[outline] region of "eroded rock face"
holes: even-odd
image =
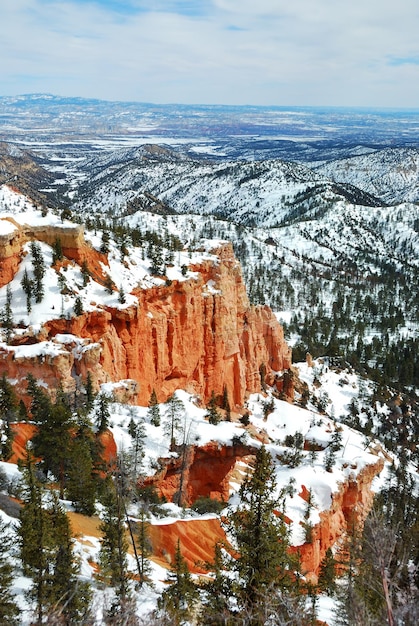
[[[238,461],[248,462],[255,452],[254,448],[242,445],[230,446],[222,445],[216,442],[211,442],[203,446],[190,446],[184,455],[179,451],[180,457],[161,459],[161,470],[153,476],[146,479],[144,484],[153,484],[161,496],[170,501],[180,502],[184,506],[190,506],[201,496],[227,502],[230,494],[230,484]],[[235,478],[236,482],[241,479]]]
[[[382,471],[384,464],[383,458],[379,458],[376,463],[365,467],[356,476],[341,484],[338,491],[332,495],[332,501],[329,509],[320,513],[320,522],[312,529],[312,543],[306,543],[292,549],[299,552],[301,559],[301,570],[313,583],[317,582],[320,565],[325,556],[327,549],[335,545],[347,532],[351,532],[352,524],[356,523],[358,527],[362,528],[363,523],[371,508],[374,495],[371,489],[372,480]],[[304,498],[304,488],[300,495]]]
[[[229,493],[229,487],[237,460],[248,464],[252,450],[245,446],[229,447],[212,442],[202,447],[191,446],[184,464],[181,459],[167,459],[167,463],[163,463],[161,471],[154,476],[147,479],[146,483],[155,485],[160,493],[170,501],[178,498],[183,463],[183,505],[191,505],[200,495],[227,501]],[[369,465],[340,485],[338,491],[333,493],[330,509],[320,512],[320,522],[312,529],[312,542],[290,547],[291,552],[298,552],[301,559],[301,570],[309,581],[317,583],[320,566],[328,548],[335,546],[350,531],[354,522],[360,529],[371,507],[374,495],[371,489],[372,480],[383,470],[384,460],[380,457],[375,464]],[[197,571],[196,563],[205,551],[208,561],[212,561],[215,542],[225,540],[225,533],[218,521],[213,519],[207,520],[203,519],[173,524],[164,524],[152,528],[153,554],[162,560],[164,565],[169,566],[176,547],[177,539],[181,537],[181,549],[192,571]],[[308,491],[303,485],[299,496],[306,499],[308,495]],[[285,518],[285,523],[291,523],[289,519]]]
[[[194,278],[137,292],[138,305],[122,309],[99,309],[68,320],[55,318],[46,324],[41,335],[43,340],[53,340],[58,333],[74,335],[85,340],[85,349],[75,353],[72,346],[63,346],[59,355],[41,359],[37,357],[21,360],[18,365],[12,351],[0,353],[0,374],[12,368],[14,377],[19,377],[19,370],[25,377],[29,371],[55,389],[60,382],[65,391],[74,391],[78,381],[85,380],[89,371],[96,386],[104,382],[126,380],[134,381],[132,401],[146,406],[154,387],[160,402],[165,401],[178,387],[197,394],[206,402],[213,392],[220,395],[226,387],[231,406],[242,406],[248,393],[261,391],[261,365],[266,373],[266,381],[273,382],[291,366],[291,352],[284,339],[282,329],[269,307],[254,307],[249,304],[240,268],[230,244],[225,244],[213,252],[218,256],[217,262],[207,261],[193,269],[200,272]]]

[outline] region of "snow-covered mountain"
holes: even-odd
[[[375,399],[376,386],[347,367],[326,358],[299,364],[292,371],[294,397],[286,401],[276,386],[280,372],[262,390],[260,373],[256,373],[258,393],[249,393],[243,403],[220,408],[219,420],[212,424],[199,394],[175,389],[182,413],[170,436],[167,403],[158,403],[161,418],[155,423],[145,399],[136,406],[132,397],[147,384],[147,374],[155,385],[166,360],[173,370],[166,372],[165,385],[156,385],[162,399],[170,393],[168,385],[181,378],[186,362],[176,345],[183,335],[176,331],[176,319],[187,334],[199,309],[187,310],[200,297],[204,321],[209,321],[205,347],[212,336],[215,346],[209,350],[208,376],[236,350],[232,363],[241,358],[239,345],[235,348],[231,340],[234,326],[229,305],[237,298],[241,308],[237,316],[244,329],[244,339],[250,342],[253,307],[246,308],[246,297],[240,290],[240,269],[222,242],[195,240],[197,229],[235,226],[206,216],[152,215],[141,212],[128,218],[142,231],[142,223],[163,233],[158,246],[166,257],[164,274],[157,276],[151,269],[151,231],[139,245],[134,245],[117,230],[106,240],[93,230],[83,228],[57,212],[41,209],[10,187],[0,187],[0,232],[3,258],[8,260],[0,293],[2,320],[0,348],[3,380],[12,380],[15,392],[26,398],[27,372],[36,373],[39,386],[53,395],[57,388],[68,398],[74,431],[80,419],[84,429],[97,420],[98,402],[80,418],[87,394],[86,371],[90,373],[102,395],[109,397],[109,439],[114,443],[114,450],[128,460],[134,452],[133,427],[142,428],[142,451],[139,459],[141,482],[149,480],[171,499],[149,510],[147,523],[154,538],[149,575],[155,585],[135,590],[135,610],[140,616],[155,607],[172,557],[178,524],[183,525],[183,537],[194,538],[194,523],[202,534],[215,523],[219,532],[211,542],[190,541],[198,546],[187,552],[193,571],[202,572],[193,560],[199,548],[211,560],[214,542],[225,536],[216,513],[201,514],[191,507],[200,496],[217,495],[229,503],[222,515],[231,515],[240,504],[240,487],[256,451],[264,445],[272,457],[276,485],[274,496],[283,499],[290,544],[300,550],[304,571],[316,573],[326,550],[343,536],[352,509],[362,519],[371,499],[371,485],[397,452],[398,439],[389,451],[365,434],[370,420],[378,433],[390,410],[385,401]],[[74,515],[79,510],[74,496],[59,502],[79,530],[74,545],[81,564],[80,580],[90,581],[96,602],[96,623],[103,623],[108,594],[114,596],[97,573],[101,565],[99,519]],[[31,623],[31,597],[24,593],[33,582],[22,573],[20,559],[14,555],[13,583],[23,624]],[[18,496],[21,476],[13,462],[0,462],[2,490]],[[1,493],[0,518],[15,526],[7,493]],[[135,378],[135,357],[145,369],[137,379],[120,379],[124,359]],[[127,504],[126,516],[133,525],[140,523],[138,498]],[[131,553],[127,557],[130,585],[134,593],[136,562]],[[251,229],[250,247],[259,253],[264,248],[254,248],[263,230]],[[11,427],[16,436],[35,425],[13,422]],[[267,346],[274,346],[275,319],[267,331]],[[106,506],[95,500],[93,510],[104,520]],[[5,417],[0,417],[2,444],[8,439]],[[147,325],[140,328],[134,345],[136,318],[141,316]],[[233,374],[236,386],[245,366],[244,361]],[[297,253],[291,250],[281,261],[286,266]],[[163,537],[165,552],[159,551],[156,537]],[[190,341],[184,354],[191,353],[198,342]],[[201,357],[192,373],[197,392],[197,373]],[[361,413],[355,421],[352,410],[356,403]],[[216,245],[224,247],[219,257],[213,252]],[[28,291],[24,275],[29,276],[33,287]],[[346,221],[359,219],[355,209]],[[176,233],[183,234],[185,245],[181,245]],[[148,345],[145,340],[147,328],[152,341]],[[224,358],[220,358],[222,347],[228,345]],[[268,353],[267,368],[275,354]],[[231,367],[226,367],[226,374],[232,376]],[[164,334],[164,318],[169,331]],[[36,284],[41,275],[42,289]],[[43,271],[38,273],[40,257]],[[212,266],[215,273],[205,275]],[[328,614],[324,605],[320,615]],[[62,245],[59,255],[58,236]],[[216,463],[226,457],[227,463]]]
[[[85,179],[77,185],[72,196],[75,209],[83,213],[87,208],[104,213],[110,210],[113,214],[133,212],[129,210],[152,196],[177,213],[196,213],[215,216],[245,225],[275,227],[288,222],[318,214],[324,206],[343,198],[369,206],[376,206],[380,204],[377,199],[349,185],[336,184],[302,164],[273,160],[268,161],[215,163],[192,160],[180,152],[154,146],[144,146],[138,149],[119,151],[90,159],[80,165],[80,170]]]
[[[363,155],[327,162],[316,169],[317,172],[339,183],[349,183],[376,197],[380,198],[386,204],[397,204],[403,202],[419,202],[419,150],[412,148],[388,148]]]

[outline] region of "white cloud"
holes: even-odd
[[[0,7],[1,36],[0,41],[0,82],[4,95],[35,91],[45,91],[67,95],[94,96],[109,99],[179,102],[282,104],[316,104],[417,106],[419,91],[419,41],[416,33],[419,20],[419,9],[416,2],[404,0],[403,7],[381,0],[354,0],[350,3],[333,0],[295,0],[291,3],[280,0],[134,0],[123,2],[108,0],[85,1],[81,0],[15,0]]]

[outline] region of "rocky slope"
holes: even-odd
[[[122,150],[92,158],[79,165],[80,172],[84,179],[74,189],[73,206],[76,211],[84,212],[87,206],[96,211],[104,213],[109,206],[120,214],[133,212],[136,208],[156,208],[162,203],[173,212],[210,214],[250,226],[278,226],[306,210],[307,201],[312,204],[327,202],[334,198],[343,198],[369,206],[379,206],[379,200],[351,185],[336,184],[302,164],[276,160],[257,162],[240,162],[216,163],[193,160],[169,149],[153,146],[144,146],[138,149]]]
[[[186,389],[207,400],[213,392],[221,395],[226,388],[233,405],[242,406],[247,394],[261,390],[261,366],[266,373],[266,381],[282,387],[281,376],[291,366],[291,352],[285,342],[281,328],[269,307],[254,307],[249,304],[240,268],[230,243],[211,244],[209,257],[190,264],[189,275],[181,280],[159,281],[160,285],[132,289],[131,302],[122,307],[100,305],[78,315],[62,316],[57,309],[50,309],[50,319],[46,319],[36,333],[28,329],[12,339],[19,347],[3,346],[0,370],[21,381],[30,373],[44,380],[53,390],[60,383],[66,392],[76,392],[78,381],[86,380],[87,372],[92,374],[96,389],[103,382],[130,379],[131,399],[146,405],[154,387],[157,391],[159,400],[163,401],[178,388]],[[3,234],[0,243],[0,257],[2,261],[2,284],[12,284],[23,255],[24,244],[33,239],[51,245],[59,238],[66,260],[63,266],[68,275],[69,265],[76,271],[79,263],[89,263],[90,280],[104,281],[104,267],[110,271],[107,256],[97,251],[85,241],[82,227],[76,225],[26,224],[23,215],[2,219]]]
[[[373,152],[365,155],[331,161],[317,168],[317,172],[339,183],[349,183],[381,199],[384,204],[398,204],[404,202],[417,202],[419,198],[419,150],[412,148],[386,148],[388,149]]]

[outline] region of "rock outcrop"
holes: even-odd
[[[376,463],[365,467],[355,476],[340,484],[337,492],[333,493],[330,508],[320,512],[320,522],[312,529],[312,541],[291,548],[291,552],[298,552],[301,559],[301,572],[313,583],[317,582],[320,566],[328,548],[338,545],[347,532],[351,532],[352,524],[356,523],[360,529],[372,505],[373,495],[371,484],[374,478],[382,471],[384,461],[380,458]],[[199,519],[201,520],[181,521],[171,524],[161,524],[151,527],[151,537],[154,556],[162,560],[165,565],[169,567],[175,551],[178,538],[180,538],[182,552],[191,570],[197,572],[202,571],[197,564],[201,561],[212,561],[215,543],[225,540],[225,532],[217,519]],[[215,443],[198,450],[190,466],[190,472],[185,475],[185,493],[192,495],[195,500],[198,495],[210,495],[217,497],[223,492],[231,474],[234,464],[246,450],[236,450],[238,456],[234,456],[234,449],[218,448],[218,462],[214,455]],[[170,472],[160,474],[158,481],[160,492],[170,496],[174,474]],[[205,472],[200,470],[200,462],[211,467],[211,477],[205,480]],[[219,480],[218,488],[216,484],[217,476]],[[304,497],[304,487],[300,496]],[[204,459],[204,453],[209,456]]]
[[[242,477],[238,477],[236,467],[238,462],[247,463],[255,453],[255,449],[241,444],[230,446],[222,445],[217,442],[210,442],[204,446],[190,445],[184,454],[179,450],[179,456],[160,460],[161,468],[154,476],[145,479],[145,484],[155,486],[159,494],[169,501],[179,502],[184,506],[190,506],[200,497],[207,497],[221,501],[227,502],[230,494],[230,483],[233,479],[239,483]]]
[[[96,387],[105,382],[130,381],[131,401],[146,405],[154,388],[161,403],[180,387],[200,396],[205,402],[213,392],[220,395],[227,390],[231,406],[242,406],[248,393],[262,391],[261,372],[266,381],[281,388],[281,376],[291,365],[291,351],[285,342],[282,329],[268,306],[255,307],[250,305],[246,293],[240,266],[234,255],[231,244],[225,243],[212,251],[216,258],[191,268],[195,273],[192,278],[136,291],[137,305],[124,308],[98,308],[67,320],[59,318],[50,320],[37,337],[25,337],[24,342],[54,342],[57,334],[71,334],[83,340],[83,347],[61,343],[58,351],[42,351],[43,355],[21,356],[11,348],[0,352],[0,372],[21,380],[30,372],[54,389],[60,384],[66,392],[76,392],[89,371]],[[76,228],[71,232],[60,234],[64,251],[79,262],[88,254],[82,231]],[[54,228],[49,234],[36,232],[33,228],[30,232],[23,229],[16,231],[22,239],[34,236],[50,243],[59,235]],[[99,257],[99,253],[90,249],[90,254]],[[98,257],[95,264],[100,267]],[[291,394],[292,387],[286,387]]]
[[[344,537],[347,531],[352,532],[353,523],[360,529],[371,508],[374,495],[371,489],[372,480],[383,470],[384,460],[380,457],[375,464],[365,466],[358,474],[351,477],[345,482],[340,484],[338,491],[332,494],[332,501],[329,509],[320,512],[320,522],[312,528],[312,541],[293,548],[301,556],[301,570],[312,582],[317,582],[320,565],[325,556],[327,549],[337,544],[340,539]],[[300,496],[305,497],[304,488]]]

